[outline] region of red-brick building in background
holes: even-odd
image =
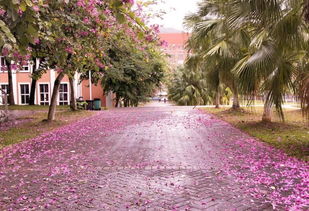
[[[164,52],[168,54],[169,56],[168,60],[171,66],[175,68],[176,67],[183,64],[187,56],[187,51],[185,48],[186,43],[189,38],[190,34],[185,32],[182,32],[174,30],[162,30],[162,32],[160,35],[161,40],[167,42],[167,46],[163,47]]]
[[[31,77],[34,68],[39,65],[37,60],[34,64],[30,64],[24,65],[21,70],[12,70],[13,82],[13,86],[14,100],[17,105],[28,105],[30,96],[32,78]],[[79,81],[79,74],[76,74],[75,77],[74,87],[76,94],[77,99],[81,97],[86,100],[100,99],[102,106],[107,107],[112,107],[113,105],[112,95],[110,93],[107,97],[103,92],[103,88],[99,85],[92,84],[89,80]],[[47,70],[37,82],[36,86],[35,97],[35,105],[49,105],[50,103],[55,80],[58,74],[55,70]],[[66,75],[61,82],[57,101],[57,105],[70,105],[70,91],[69,80]],[[0,105],[3,104],[3,99],[4,95],[1,90],[4,90],[8,94],[8,74],[6,70],[6,66],[4,58],[0,56]]]

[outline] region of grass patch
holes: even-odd
[[[0,131],[0,149],[10,145],[18,143],[28,139],[33,138],[41,134],[52,130],[66,125],[85,117],[92,116],[97,112],[85,111],[77,111],[73,112],[66,109],[67,110],[61,110],[56,113],[56,121],[49,123],[43,121],[47,116],[47,111],[38,112],[31,116],[27,116],[22,118],[30,119],[30,121],[24,123],[13,127],[8,130],[4,131]]]
[[[230,123],[234,126],[238,128],[252,136],[257,138],[275,147],[284,150],[288,154],[304,160],[309,162],[309,126],[308,122],[304,119],[300,110],[284,109],[285,117],[285,122],[282,122],[278,116],[274,113],[272,123],[267,123],[261,122],[262,112],[263,114],[263,108],[245,108],[238,111],[234,111],[228,108],[222,108],[218,109],[212,108],[204,108],[204,110],[217,116],[221,119]]]
[[[33,105],[14,105],[12,106],[8,106],[8,109],[11,110],[23,110],[36,111],[40,110],[45,111],[49,109],[49,106]],[[67,105],[63,106],[57,106],[57,110],[65,110],[69,109],[69,106]],[[0,107],[0,111],[2,109],[4,109],[4,107],[2,104]]]

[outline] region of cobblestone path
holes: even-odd
[[[250,175],[241,167],[243,160],[237,158],[228,151],[237,150],[234,141],[251,138],[225,123],[190,107],[168,107],[150,107],[104,111],[95,116],[43,135],[39,137],[16,146],[7,148],[0,152],[0,210],[155,210],[263,210],[284,209],[285,204],[276,204],[269,198],[273,185],[255,186],[265,196],[257,198],[246,189],[251,185],[245,186],[236,174],[229,173],[228,169],[233,169],[241,174]],[[257,150],[265,151],[266,146],[262,145]],[[246,153],[245,147],[242,153]]]

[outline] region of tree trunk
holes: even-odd
[[[64,77],[64,73],[61,72],[57,77],[54,83],[53,93],[52,94],[51,103],[49,107],[48,117],[47,121],[48,120],[49,122],[55,120],[55,115],[56,111],[57,101],[59,90],[60,85],[61,81]]]
[[[239,98],[238,91],[236,88],[233,92],[233,102],[232,109],[235,109],[236,110],[240,108]]]
[[[77,111],[76,95],[75,90],[74,82],[74,78],[69,77],[70,87],[70,107],[72,111]]]
[[[31,85],[30,96],[29,101],[29,105],[35,105],[35,99],[36,87],[37,81],[36,79],[32,79]]]
[[[9,115],[8,109],[7,94],[6,92],[4,95],[4,112],[7,119]]]
[[[215,108],[220,108],[220,92],[219,87],[217,90],[215,102]]]
[[[304,12],[304,17],[306,22],[309,23],[309,0],[304,0],[304,10],[303,14]]]
[[[272,107],[270,103],[266,100],[264,104],[264,110],[262,118],[263,123],[264,122],[271,122]]]
[[[7,60],[6,61],[7,65],[8,77],[9,95],[8,102],[10,105],[15,105],[14,95],[13,86],[13,78],[11,66],[11,62]]]
[[[119,104],[120,98],[117,94],[116,97],[115,108],[118,108]]]
[[[8,108],[7,97],[7,93],[3,90],[0,89],[1,92],[0,93],[3,93],[0,96],[1,97],[3,98],[4,110],[5,111],[1,111],[0,109],[0,122],[3,122],[8,121],[9,114],[8,113]]]

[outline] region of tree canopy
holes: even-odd
[[[133,8],[133,0],[60,0],[56,1],[32,0],[2,0],[0,4],[0,47],[3,55],[15,64],[22,64],[16,60],[25,61],[35,57],[44,60],[44,67],[54,68],[58,74],[54,87],[49,118],[50,120],[54,119],[55,101],[60,82],[65,75],[72,77],[77,72],[82,74],[92,71],[96,76],[101,75],[104,82],[109,79],[118,80],[117,74],[122,71],[134,71],[135,76],[130,75],[135,82],[135,88],[128,83],[126,88],[138,96],[146,91],[131,91],[134,89],[144,87],[148,91],[149,87],[140,85],[139,81],[152,87],[162,76],[152,79],[153,74],[161,74],[159,66],[164,64],[158,48],[160,42],[157,35],[158,31],[156,24],[150,27],[145,24],[146,16],[143,12],[143,4]],[[105,83],[106,92],[118,90],[110,87],[111,83]],[[38,77],[43,73],[38,71],[34,77]],[[41,68],[44,73],[47,68]],[[12,69],[18,69],[15,65]]]
[[[306,22],[308,1],[282,0],[251,0],[247,1],[239,0],[209,0],[200,2],[198,12],[187,17],[185,22],[188,27],[192,29],[192,35],[188,43],[188,48],[190,51],[190,57],[198,58],[198,66],[205,72],[204,76],[207,78],[209,83],[215,82],[213,88],[219,94],[219,88],[222,83],[233,91],[233,98],[237,99],[239,93],[245,96],[250,97],[249,100],[253,100],[256,95],[264,95],[265,103],[264,120],[270,120],[270,111],[273,104],[282,118],[284,118],[282,106],[285,100],[285,94],[292,93],[301,97],[303,110],[308,112],[308,60],[308,26]],[[196,64],[190,67],[194,72]]]

